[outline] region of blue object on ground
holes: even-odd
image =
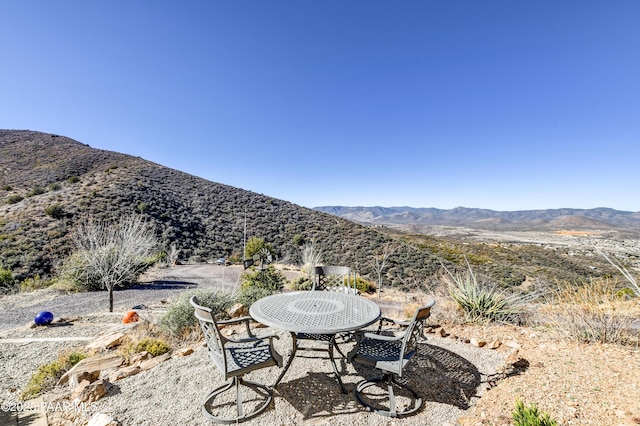
[[[36,325],[47,325],[51,323],[54,317],[52,313],[48,311],[40,311],[35,317],[34,321]]]

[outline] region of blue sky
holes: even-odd
[[[328,205],[364,206],[473,207],[506,210],[607,207],[640,212],[640,24],[640,1],[615,1],[377,1],[321,0],[271,1],[59,1],[15,0],[0,4],[0,128],[36,130],[64,135],[98,148],[134,155],[214,181],[261,193],[309,207]]]

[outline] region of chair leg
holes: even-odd
[[[375,412],[377,414],[389,417],[404,417],[415,413],[422,407],[422,398],[412,389],[408,386],[397,381],[392,373],[386,373],[383,377],[367,379],[358,383],[355,390],[356,397],[360,403],[368,410]],[[387,389],[389,405],[389,409],[386,410],[376,407],[365,400],[362,394],[369,387],[380,384],[381,383],[387,384]],[[394,385],[406,390],[412,395],[413,401],[413,407],[400,411],[397,410],[396,395],[393,387]]]
[[[202,402],[202,411],[205,417],[215,423],[231,424],[243,422],[260,414],[268,407],[272,400],[272,391],[268,386],[252,381],[244,380],[240,377],[234,377],[231,381],[220,386],[209,393]],[[225,416],[214,414],[212,409],[215,408],[214,403],[217,396],[232,389],[235,388],[236,393],[235,416]],[[256,408],[247,413],[245,413],[241,391],[241,387],[247,387],[263,397],[264,401]]]

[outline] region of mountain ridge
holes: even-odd
[[[360,223],[370,225],[405,225],[412,224],[467,227],[481,229],[510,231],[519,230],[563,230],[568,228],[586,230],[611,229],[640,230],[640,212],[621,211],[605,207],[586,209],[565,208],[511,211],[500,211],[487,209],[458,207],[451,209],[400,207],[386,207],[376,206],[370,207],[358,206],[354,207],[340,206],[320,206],[313,209],[351,220]]]

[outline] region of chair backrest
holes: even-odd
[[[350,267],[344,266],[315,266],[315,274],[312,291],[335,291],[355,294],[357,293],[356,284],[356,273],[351,271]]]
[[[201,306],[196,296],[192,296],[190,302],[194,309],[194,314],[199,322],[205,338],[209,355],[216,364],[227,380],[227,371],[226,352],[224,347],[227,340],[221,333],[210,308]]]
[[[405,334],[402,340],[402,347],[401,354],[404,359],[408,359],[412,357],[416,354],[418,347],[418,341],[423,331],[425,321],[430,315],[430,309],[435,305],[435,300],[431,299],[428,303],[418,308],[415,313],[409,325],[405,331]]]

